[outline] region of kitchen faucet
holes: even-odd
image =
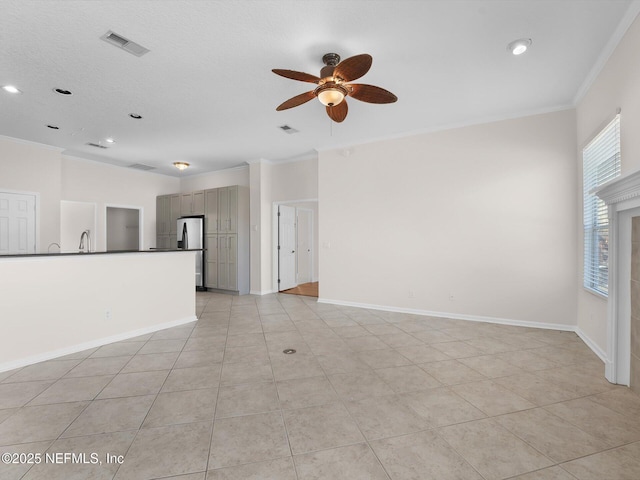
[[[91,241],[90,230],[84,230],[81,235],[79,247],[78,247],[81,253],[84,253],[85,248],[84,243],[84,239],[86,235],[87,243],[87,252],[91,252]]]

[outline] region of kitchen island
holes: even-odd
[[[144,251],[38,254],[0,256],[0,372],[73,353],[197,320],[194,281],[195,250],[152,250]]]

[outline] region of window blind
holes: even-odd
[[[618,114],[583,150],[583,188],[584,262],[584,287],[606,296],[608,295],[608,267],[609,233],[608,211],[604,202],[591,192],[595,188],[620,175],[620,115]]]

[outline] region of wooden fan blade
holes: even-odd
[[[360,78],[368,72],[372,64],[372,59],[371,55],[365,54],[361,54],[348,58],[341,62],[335,67],[333,75],[335,77],[340,77],[345,82],[349,82]]]
[[[315,98],[315,94],[314,91],[309,91],[291,98],[284,102],[275,109],[279,111],[295,107],[303,104]]]
[[[348,106],[345,98],[342,102],[334,106],[327,106],[326,109],[327,113],[332,120],[338,123],[342,122],[346,118],[348,111]]]
[[[363,102],[379,104],[392,103],[397,102],[397,97],[392,93],[382,88],[365,84],[349,84],[347,87],[349,91],[349,95],[354,98]]]
[[[317,84],[320,80],[320,78],[316,76],[302,72],[295,71],[291,70],[281,69],[272,69],[272,72],[279,75],[290,79],[312,83]]]

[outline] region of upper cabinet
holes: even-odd
[[[177,219],[180,215],[180,197],[177,193],[170,195],[166,195],[158,196],[156,200],[156,231],[158,235],[168,235],[176,232],[177,226]]]
[[[158,196],[156,200],[156,231],[157,235],[168,235],[170,232],[170,195],[165,195],[163,196]]]
[[[176,194],[168,195],[158,196],[156,200],[156,225],[157,241],[156,248],[170,248],[171,240],[177,234],[177,219],[180,215],[180,195]]]
[[[210,189],[205,191],[205,200],[206,234],[213,234],[217,233],[218,229],[218,189]]]
[[[177,234],[177,219],[181,216],[180,211],[180,194],[175,194],[170,196],[170,234]]]
[[[231,186],[205,190],[205,211],[207,227],[206,226],[207,234],[226,233],[238,233],[238,186]]]
[[[238,215],[238,186],[229,186],[229,187],[218,188],[218,221],[219,219],[218,233],[237,233]]]
[[[205,191],[195,191],[197,192],[186,193],[180,194],[180,216],[199,215],[205,215]]]

